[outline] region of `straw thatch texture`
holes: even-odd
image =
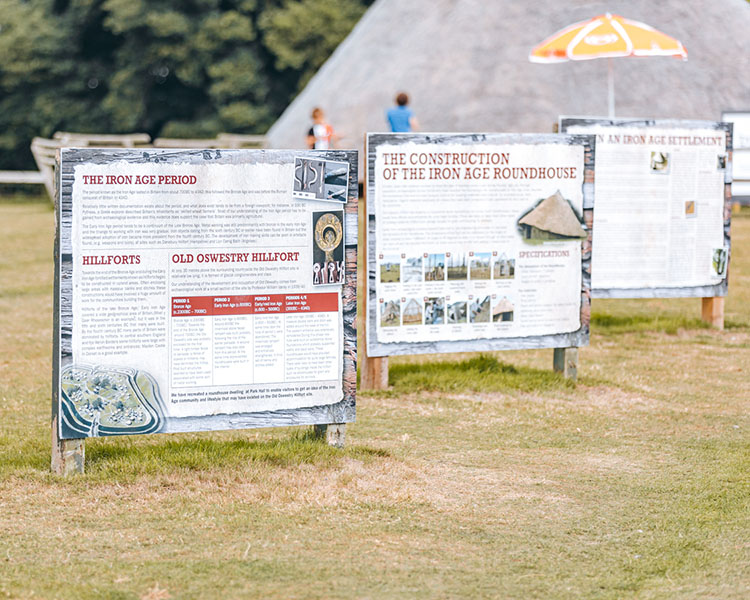
[[[556,193],[544,199],[518,221],[519,225],[524,225],[559,236],[571,238],[585,238],[586,234],[572,208],[558,190]]]
[[[506,298],[508,297],[503,297],[495,306],[493,310],[493,317],[504,313],[513,312],[514,308],[513,304]]]
[[[411,95],[413,108],[423,131],[550,132],[559,115],[604,115],[607,111],[607,60],[597,60],[548,64],[531,64],[526,57],[533,46],[562,27],[608,11],[647,23],[682,41],[690,54],[687,62],[670,58],[614,58],[617,116],[720,120],[721,111],[750,108],[750,5],[744,0],[608,0],[538,0],[530,3],[523,0],[378,0],[267,134],[270,147],[303,147],[312,108],[320,105],[342,138],[339,146],[362,149],[364,132],[387,130],[384,112],[391,105],[396,91],[405,90]]]

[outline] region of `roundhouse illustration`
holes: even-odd
[[[584,239],[587,234],[578,216],[569,202],[557,191],[552,195],[542,200],[518,220],[518,226],[525,240],[559,240]]]
[[[496,303],[492,312],[492,318],[493,322],[506,322],[513,321],[514,306],[507,297],[504,297]]]

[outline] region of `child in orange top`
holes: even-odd
[[[307,144],[310,149],[328,149],[334,147],[334,142],[338,139],[331,125],[325,121],[325,114],[321,108],[316,107],[312,113],[313,124],[307,135]]]

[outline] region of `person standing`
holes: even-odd
[[[307,137],[307,146],[311,149],[329,149],[334,147],[334,143],[337,138],[332,126],[326,122],[324,112],[321,108],[317,107],[312,110],[313,125],[308,132]]]
[[[418,129],[418,124],[412,110],[408,107],[409,99],[407,93],[401,92],[395,97],[396,105],[386,112],[386,116],[392,132],[410,132]]]

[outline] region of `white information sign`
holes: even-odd
[[[725,279],[728,253],[725,243],[725,182],[728,158],[725,130],[712,124],[679,127],[679,122],[661,126],[654,122],[607,121],[563,119],[561,132],[596,134],[595,215],[592,260],[592,287],[595,297],[600,290],[658,288],[693,288],[718,285]]]
[[[733,197],[745,204],[750,203],[750,110],[741,112],[722,112],[722,121],[733,124],[733,160],[732,168],[733,172],[732,191]]]
[[[343,330],[341,289],[344,278],[344,211],[328,202],[294,197],[295,157],[288,160],[271,159],[239,164],[207,164],[107,161],[78,164],[73,168],[71,242],[73,312],[71,353],[63,362],[61,381],[63,424],[79,436],[181,430],[180,421],[209,416],[286,410],[335,404],[343,400],[342,372]],[[336,162],[342,196],[346,202],[348,163]],[[188,429],[214,428],[192,424]]]
[[[584,148],[583,144],[547,143],[529,139],[529,143],[467,142],[452,142],[449,135],[439,143],[397,140],[388,143],[388,136],[379,136],[383,141],[371,149],[373,185],[368,199],[378,221],[370,264],[375,270],[376,337],[379,344],[451,342],[505,338],[526,338],[575,332],[581,329],[582,241],[589,235],[583,220]]]

